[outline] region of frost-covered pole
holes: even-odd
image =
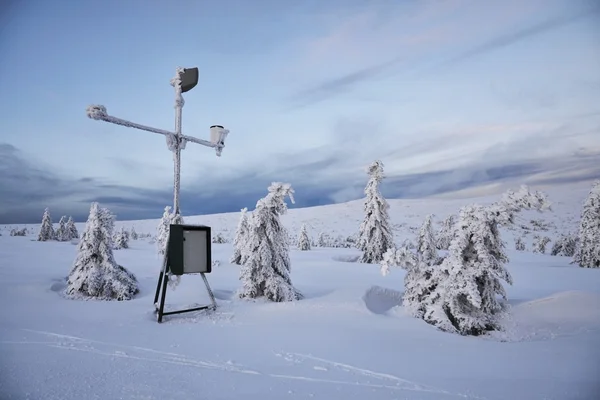
[[[184,104],[184,100],[182,94],[192,89],[197,84],[198,78],[198,72],[197,68],[193,68],[189,69],[177,67],[175,77],[170,82],[175,91],[175,132],[151,127],[129,121],[108,115],[106,107],[99,105],[90,105],[86,110],[87,116],[92,119],[99,120],[119,125],[138,129],[163,135],[166,136],[167,146],[173,154],[174,166],[174,200],[173,211],[175,215],[180,215],[180,209],[179,200],[180,190],[181,150],[185,149],[187,142],[191,142],[216,149],[216,155],[220,157],[225,144],[224,143],[229,131],[218,124],[210,127],[210,140],[204,140],[182,134],[182,109]]]
[[[184,71],[178,66],[175,77],[170,81],[175,90],[175,108],[176,112],[175,117],[175,131],[173,143],[174,175],[174,200],[173,211],[176,216],[180,215],[179,199],[180,189],[180,175],[181,157],[182,141],[181,134],[182,112],[183,105],[185,104],[182,94],[181,83],[181,75]]]

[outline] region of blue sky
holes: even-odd
[[[99,201],[123,219],[159,217],[172,200],[172,159],[162,136],[88,119],[84,111],[89,104],[104,104],[111,115],[171,131],[174,125],[173,90],[169,83],[177,66],[200,67],[199,86],[184,95],[183,133],[207,139],[210,125],[221,124],[231,130],[221,159],[210,148],[189,144],[182,154],[182,210],[185,215],[252,209],[271,181],[288,181],[295,187],[297,207],[360,199],[366,181],[365,166],[374,159],[382,159],[388,178],[381,189],[389,197],[418,197],[468,189],[490,190],[521,183],[554,185],[600,178],[600,8],[594,0],[507,0],[503,1],[451,0],[378,0],[279,1],[275,0],[171,1],[148,0],[56,1],[10,1],[0,15],[0,223],[37,222],[47,205],[55,215],[69,214],[84,220],[91,201]]]

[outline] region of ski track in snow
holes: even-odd
[[[455,397],[485,400],[485,398],[476,396],[450,392],[434,387],[417,383],[386,373],[377,372],[343,363],[303,354],[295,353],[275,353],[275,355],[289,361],[299,364],[310,362],[321,364],[312,366],[313,370],[327,373],[330,369],[321,365],[323,365],[366,378],[374,378],[380,380],[380,383],[349,381],[292,375],[265,373],[229,363],[215,363],[195,359],[176,353],[161,351],[149,348],[105,342],[52,332],[28,329],[21,329],[28,332],[42,335],[57,339],[53,341],[0,341],[0,344],[17,344],[42,345],[56,349],[86,352],[91,354],[149,362],[155,362],[213,370],[263,376],[279,379],[346,385],[401,391],[429,392],[450,397]]]
[[[277,356],[282,357],[288,361],[296,363],[301,363],[307,361],[312,361],[331,366],[343,371],[352,373],[366,377],[379,379],[391,383],[395,383],[395,386],[380,384],[365,383],[359,385],[380,388],[387,388],[397,390],[402,390],[423,392],[427,392],[449,396],[484,400],[485,398],[476,396],[449,392],[432,386],[424,385],[386,373],[377,372],[367,369],[357,367],[347,364],[309,355],[296,353],[276,353]],[[313,369],[323,371],[327,371],[327,367],[318,366],[314,366]],[[322,381],[317,378],[300,378],[313,381]],[[336,382],[334,383],[347,384],[357,384],[353,382]],[[299,379],[297,376],[295,379]]]

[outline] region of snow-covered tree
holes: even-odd
[[[301,293],[293,287],[290,276],[291,264],[289,256],[289,245],[287,239],[287,231],[280,221],[280,216],[287,212],[287,205],[284,199],[289,196],[290,200],[294,202],[293,196],[294,192],[290,184],[275,182],[268,188],[268,195],[264,198],[259,200],[249,222],[249,230],[246,248],[244,250],[248,256],[241,269],[240,278],[242,285],[238,293],[239,298],[259,298],[264,297],[274,302],[293,301],[302,298]]]
[[[68,240],[74,239],[78,239],[79,238],[79,234],[74,222],[71,216],[68,219],[66,226],[66,230],[68,234],[69,239]]]
[[[564,256],[573,257],[577,246],[577,237],[571,234],[561,234],[560,236],[554,243],[551,250],[551,256]]]
[[[20,229],[14,228],[10,231],[10,236],[26,236],[27,234],[27,229],[25,228]]]
[[[434,268],[441,263],[443,259],[438,256],[436,245],[432,231],[432,215],[426,216],[426,218],[419,232],[417,240],[416,253],[411,250],[411,243],[408,239],[397,249],[389,249],[384,255],[381,265],[381,271],[383,275],[388,275],[390,266],[399,266],[407,271],[405,275],[404,282],[403,307],[412,315],[419,318],[423,317],[425,310],[425,299],[435,288],[437,284],[432,278]]]
[[[172,224],[174,225],[183,224],[183,219],[180,214],[175,214],[171,212],[171,206],[166,206],[162,217],[158,225],[157,229],[157,233],[156,242],[158,254],[162,256],[165,254],[167,242],[169,237],[170,225]]]
[[[388,212],[389,206],[387,202],[383,197],[379,190],[379,185],[384,178],[383,165],[382,161],[376,160],[367,168],[367,172],[370,177],[364,191],[366,197],[364,201],[364,205],[365,217],[359,228],[359,236],[357,244],[357,248],[363,252],[359,261],[363,263],[379,263],[388,249],[394,247],[393,238]]]
[[[233,253],[230,259],[230,263],[241,265],[245,262],[245,256],[243,252],[248,240],[248,233],[249,229],[247,212],[247,208],[241,209],[240,218],[236,230],[233,245]]]
[[[499,316],[504,309],[504,303],[498,301],[496,295],[506,299],[506,293],[501,281],[512,284],[512,278],[505,266],[509,259],[504,251],[505,245],[500,236],[499,226],[513,224],[516,213],[523,209],[535,209],[539,211],[549,209],[550,205],[545,194],[541,192],[531,192],[528,187],[522,186],[518,192],[509,191],[504,194],[501,201],[490,206],[472,205],[462,208],[455,226],[455,235],[451,243],[448,255],[439,266],[432,270],[431,284],[436,287],[423,300],[424,320],[442,330],[467,335],[478,335],[487,331],[500,329]]]
[[[114,225],[114,217],[108,209],[99,207],[98,203],[92,203],[85,230],[79,243],[77,255],[67,281],[66,295],[73,297],[90,297],[105,300],[128,300],[134,297],[139,291],[137,279],[132,273],[116,263],[112,250],[113,246],[112,240]]]
[[[67,218],[66,216],[62,216],[59,221],[59,226],[55,233],[56,240],[61,241],[68,241],[72,239],[69,237],[69,233],[66,226]]]
[[[521,237],[517,237],[515,240],[515,249],[518,251],[525,251],[526,247],[524,242]]]
[[[222,244],[227,243],[227,241],[221,232],[220,232],[215,235],[214,235],[212,239],[212,243],[218,244]]]
[[[327,247],[329,241],[327,236],[324,232],[320,232],[318,236],[317,242],[317,246],[320,247]]]
[[[55,233],[50,213],[48,208],[46,208],[43,215],[40,229],[38,237],[38,241],[47,241],[56,239]]]
[[[132,240],[138,240],[138,235],[135,229],[135,227],[132,227],[130,232],[130,236]]]
[[[534,241],[532,247],[532,252],[534,253],[538,253],[545,254],[546,249],[546,245],[551,241],[549,237],[545,236],[542,236],[534,235]]]
[[[297,248],[303,251],[312,249],[311,248],[311,244],[310,239],[308,235],[307,228],[305,224],[302,224],[299,236],[298,237]]]
[[[455,215],[450,215],[443,221],[442,226],[438,232],[437,243],[437,248],[441,250],[448,250],[451,241],[453,237],[453,228],[455,220]]]
[[[584,203],[582,212],[581,214],[577,248],[573,257],[573,262],[584,268],[600,268],[600,181],[595,181],[587,198]]]
[[[114,236],[114,249],[125,249],[129,248],[129,236],[127,231],[122,227],[121,227],[120,231],[117,232]]]
[[[417,252],[425,263],[429,264],[437,259],[438,256],[436,243],[433,232],[432,221],[433,215],[429,214],[431,215],[427,215],[423,224],[419,231],[417,238]]]

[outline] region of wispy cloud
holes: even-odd
[[[541,10],[548,4],[543,1],[514,1],[482,3],[458,0],[446,2],[428,1],[416,3],[412,9],[405,4],[392,8],[373,7],[339,22],[326,34],[311,40],[300,49],[301,59],[293,61],[295,68],[303,70],[294,76],[310,76],[320,82],[298,90],[288,98],[289,108],[305,107],[348,92],[361,83],[401,75],[408,79],[430,76],[443,69],[499,49],[510,46],[531,37],[545,33],[598,13],[599,6],[575,7],[558,15],[552,15],[540,22],[536,22]],[[425,56],[442,59],[433,63],[425,61]],[[337,70],[338,75],[325,73],[329,77],[323,77],[324,71]],[[478,38],[485,40],[478,43]],[[311,73],[312,69],[320,72]]]
[[[545,33],[585,18],[594,17],[600,12],[600,5],[596,4],[595,6],[590,7],[585,10],[558,16],[508,34],[502,35],[480,44],[441,63],[430,69],[423,71],[426,73],[434,73],[439,70],[468,60],[475,57],[509,46],[531,37]]]

